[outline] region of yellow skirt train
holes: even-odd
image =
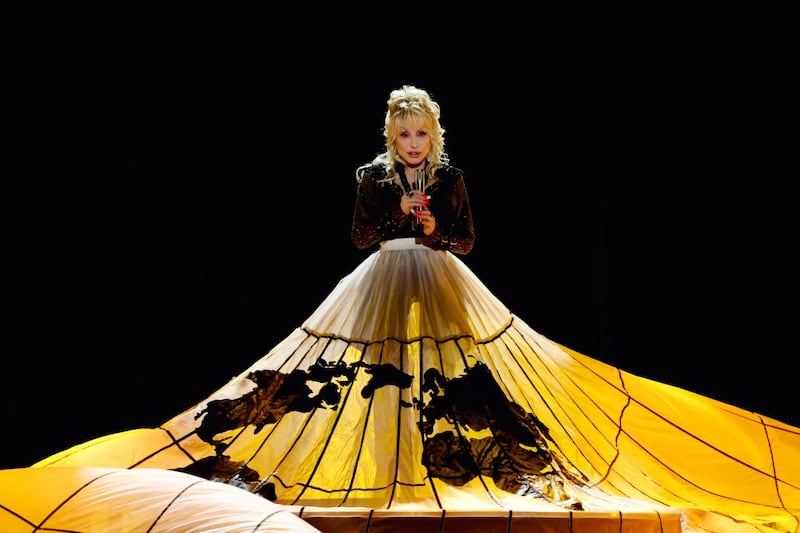
[[[412,528],[416,531],[675,532],[800,532],[800,429],[691,392],[634,375],[550,341],[508,310],[455,255],[400,239],[387,242],[340,282],[306,321],[265,355],[205,399],[156,428],[135,429],[89,441],[46,458],[26,469],[7,472],[3,484],[30,483],[26,476],[86,469],[167,470],[199,480],[213,480],[288,511],[311,530],[373,532]],[[39,501],[35,489],[23,496],[2,495],[0,518],[3,531],[31,531],[59,502]],[[52,478],[40,490],[53,493],[63,481]]]

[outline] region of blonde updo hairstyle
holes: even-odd
[[[411,85],[405,85],[399,89],[392,90],[389,97],[383,132],[385,138],[387,151],[374,161],[386,165],[388,175],[393,175],[395,167],[404,164],[397,151],[395,144],[400,124],[404,123],[416,129],[424,131],[431,138],[431,145],[426,164],[426,169],[429,176],[433,176],[441,165],[448,163],[448,156],[445,151],[444,140],[445,129],[440,125],[440,107],[431,97],[428,92]]]

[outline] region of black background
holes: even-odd
[[[24,167],[8,187],[7,308],[0,467],[26,466],[50,454],[106,433],[160,424],[205,398],[287,336],[369,252],[355,250],[349,236],[355,189],[354,169],[383,150],[381,130],[388,91],[408,82],[429,90],[442,106],[442,122],[452,163],[464,170],[477,231],[476,246],[463,261],[520,318],[554,341],[633,373],[684,388],[799,426],[795,395],[796,217],[788,170],[776,163],[789,144],[774,133],[787,101],[780,96],[781,81],[760,58],[747,55],[747,40],[678,47],[670,40],[617,42],[612,36],[575,43],[566,35],[554,40],[520,38],[500,50],[468,50],[378,43],[368,56],[359,44],[347,50],[318,46],[305,54],[290,41],[220,40],[206,32],[203,39],[152,42],[148,33],[130,34],[125,45],[106,50],[101,42],[84,43],[78,56],[52,48],[35,84],[20,82],[31,117],[13,141]]]

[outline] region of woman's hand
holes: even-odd
[[[420,191],[413,190],[401,196],[400,206],[403,213],[407,215],[411,214],[412,210],[426,208],[429,202],[429,197]]]
[[[433,232],[436,226],[435,219],[428,208],[430,197],[422,192],[416,190],[412,190],[401,197],[400,207],[404,214],[408,215],[413,213],[418,223],[422,225],[424,234],[429,235]]]
[[[432,234],[436,227],[436,223],[435,218],[431,212],[426,208],[425,208],[415,214],[418,222],[422,224],[423,229],[423,233],[427,236]]]

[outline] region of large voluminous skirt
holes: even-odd
[[[541,335],[503,305],[458,257],[402,239],[386,243],[343,278],[300,327],[210,396],[156,428],[136,429],[87,442],[42,460],[33,467],[80,466],[171,469],[234,485],[304,513],[303,517],[360,516],[373,527],[383,517],[433,516],[439,525],[444,516],[497,517],[513,525],[535,520],[542,531],[579,531],[583,519],[589,531],[798,531],[800,508],[800,429],[670,385],[642,378],[572,350]]]
[[[318,529],[298,517],[297,513],[263,498],[229,485],[213,482],[187,474],[158,468],[130,469],[86,466],[79,467],[33,468],[0,470],[0,530],[4,533],[47,532],[76,533],[129,533],[140,532],[163,533],[321,533]]]

